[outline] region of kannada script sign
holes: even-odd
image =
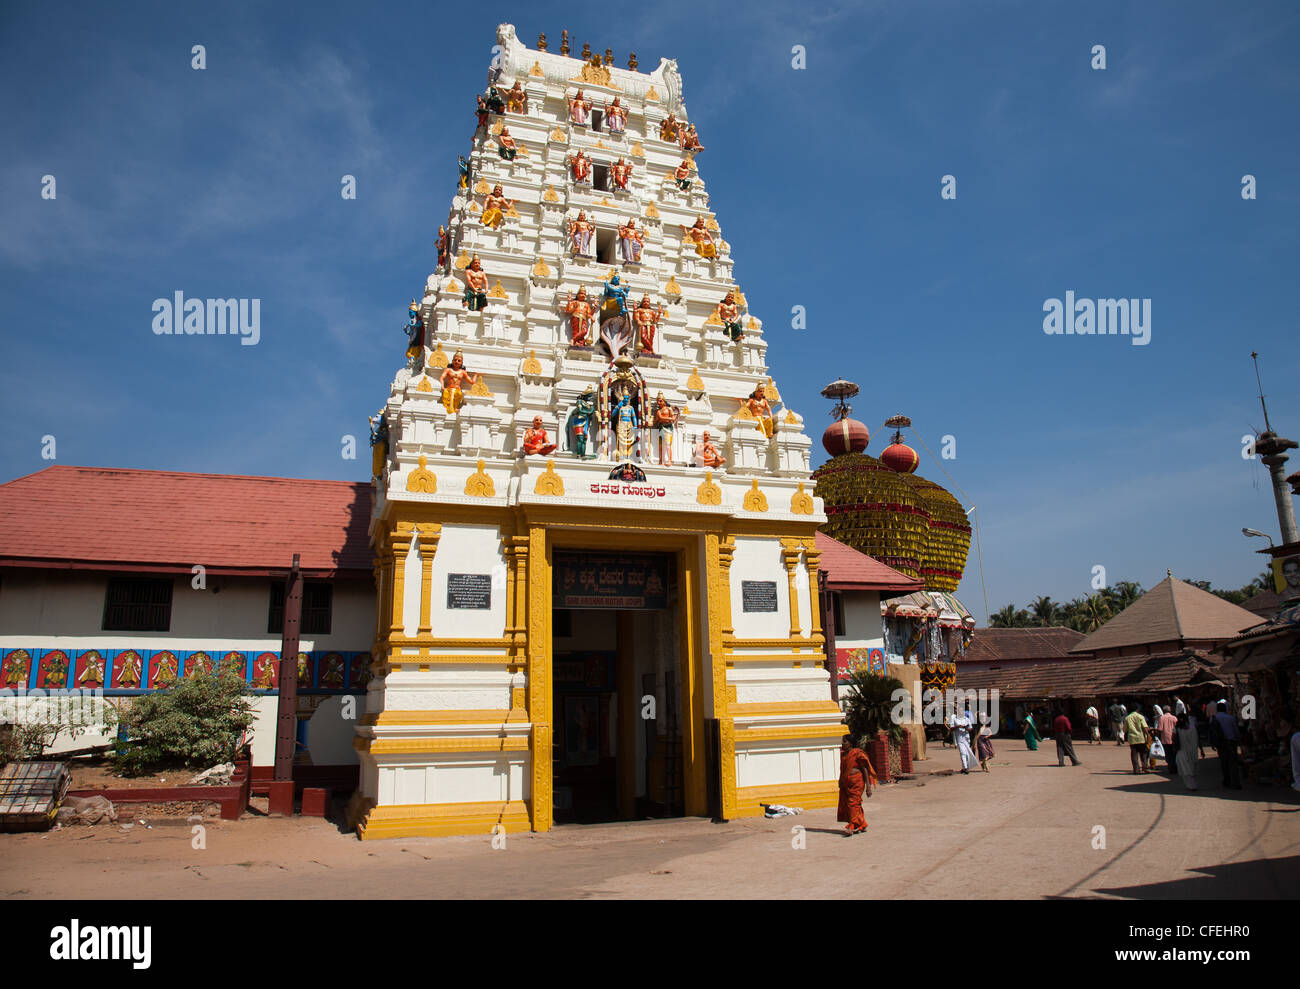
[[[556,551],[553,557],[553,606],[557,608],[584,609],[608,608],[657,610],[668,608],[668,582],[671,557],[663,554],[645,553],[602,553]]]

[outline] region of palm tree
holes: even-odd
[[[1074,626],[1080,631],[1087,633],[1095,631],[1107,622],[1112,615],[1106,600],[1101,592],[1087,597],[1082,603],[1082,607],[1078,616],[1079,625]]]
[[[1015,627],[1016,608],[1014,604],[1008,604],[990,616],[990,627],[1001,628],[1008,628]]]
[[[1029,609],[1035,624],[1041,627],[1048,627],[1054,625],[1058,619],[1059,607],[1049,596],[1041,595],[1030,603]]]
[[[864,744],[875,735],[878,730],[885,730],[891,740],[897,744],[901,741],[904,731],[901,724],[893,718],[893,709],[898,702],[895,698],[896,692],[904,690],[904,685],[900,679],[871,673],[865,670],[858,670],[851,675],[847,688],[845,715],[850,734],[857,744]]]

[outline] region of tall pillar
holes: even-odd
[[[1298,529],[1291,495],[1286,478],[1285,465],[1288,459],[1285,451],[1300,446],[1295,441],[1280,437],[1270,430],[1260,434],[1255,443],[1255,449],[1270,472],[1282,540],[1286,544],[1300,542],[1300,533]]]
[[[414,536],[414,523],[399,521],[395,529],[389,536],[390,557],[392,561],[392,584],[389,641],[405,636],[404,607],[405,597],[405,564]]]
[[[423,636],[432,635],[431,616],[432,592],[432,571],[434,558],[441,532],[441,525],[437,523],[415,523],[419,536],[419,549],[422,565],[422,574],[420,614],[418,633]]]
[[[546,529],[541,526],[531,526],[529,530],[527,614],[528,694],[529,717],[532,724],[532,740],[531,755],[532,769],[531,806],[533,831],[549,830],[553,822],[553,805],[552,748],[553,728],[552,705],[551,576],[546,541]]]

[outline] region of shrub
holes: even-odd
[[[896,678],[871,673],[865,670],[858,670],[853,673],[847,686],[847,692],[845,717],[851,735],[860,745],[873,738],[878,730],[885,730],[892,743],[901,743],[906,730],[893,719],[891,713],[896,703],[893,696],[895,691],[905,689],[902,681]]]
[[[214,673],[199,671],[185,678],[169,689],[137,698],[123,719],[129,740],[115,742],[113,756],[117,768],[127,776],[140,775],[158,767],[179,765],[204,768],[234,760],[242,737],[256,718],[248,686],[236,669],[224,668]]]

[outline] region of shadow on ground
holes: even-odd
[[[1164,882],[1124,887],[1097,887],[1093,892],[1126,898],[1164,900],[1185,899],[1265,899],[1294,897],[1300,886],[1300,855],[1277,859],[1263,859],[1189,869],[1194,875]]]

